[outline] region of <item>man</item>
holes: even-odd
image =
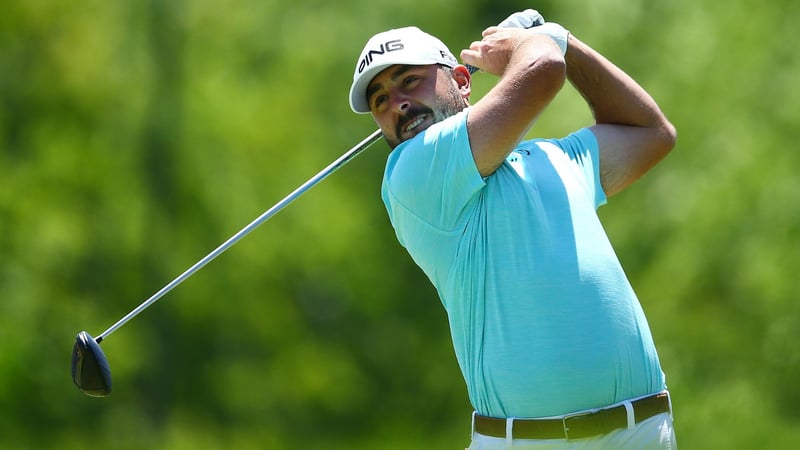
[[[511,16],[503,24],[528,22],[532,28],[492,27],[460,54],[463,62],[500,77],[494,87],[478,102],[470,106],[471,74],[438,39],[413,27],[391,30],[371,37],[357,61],[349,104],[356,113],[371,113],[391,148],[381,194],[399,241],[434,284],[448,315],[456,355],[474,410],[471,448],[583,448],[622,449],[675,448],[669,396],[646,318],[596,215],[596,208],[639,178],[674,147],[675,129],[644,89],[617,67],[555,23],[545,23],[537,11],[529,10]],[[561,139],[522,140],[563,85],[566,78],[582,94],[594,114],[595,124]]]

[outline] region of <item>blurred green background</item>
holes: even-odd
[[[76,1],[4,0],[0,14],[0,393],[0,449],[452,449],[467,446],[471,411],[451,347],[445,316],[431,286],[396,242],[378,195],[387,146],[379,143],[257,230],[104,342],[116,385],[107,399],[84,397],[71,382],[68,363],[75,336],[83,328],[95,336],[376,128],[370,117],[352,114],[346,101],[353,64],[367,37],[383,29],[414,24],[442,38],[456,52],[513,11],[533,6],[615,61],[651,92],[680,132],[674,152],[649,175],[601,209],[601,217],[648,315],[673,396],[678,442],[685,449],[788,449],[800,446],[800,276],[800,189],[798,140],[800,63],[796,46],[800,3],[790,0],[721,2],[706,0],[418,1],[391,4],[369,0],[224,1],[220,0]],[[531,133],[558,137],[589,123],[591,116],[569,84]],[[476,99],[495,82],[490,75],[475,76]]]

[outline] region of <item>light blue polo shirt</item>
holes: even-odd
[[[466,128],[467,110],[437,124],[397,147],[388,158],[381,194],[399,241],[434,284],[447,313],[456,356],[467,385],[470,401],[479,414],[497,417],[544,417],[604,406],[665,389],[664,379],[646,318],[595,212],[607,200],[599,182],[597,138],[586,128],[560,140],[538,139],[522,142],[495,173],[483,179],[474,165]]]

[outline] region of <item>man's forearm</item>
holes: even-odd
[[[636,81],[596,51],[570,34],[566,56],[567,78],[586,100],[593,113],[596,122],[600,124],[616,124],[648,127],[664,123],[665,118],[654,100]]]

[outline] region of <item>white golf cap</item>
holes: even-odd
[[[355,113],[369,113],[370,110],[366,96],[366,89],[373,78],[383,70],[390,66],[398,64],[407,65],[419,65],[440,64],[450,67],[458,66],[458,61],[442,41],[416,27],[394,29],[377,34],[368,41],[356,64],[350,92],[350,106]]]

